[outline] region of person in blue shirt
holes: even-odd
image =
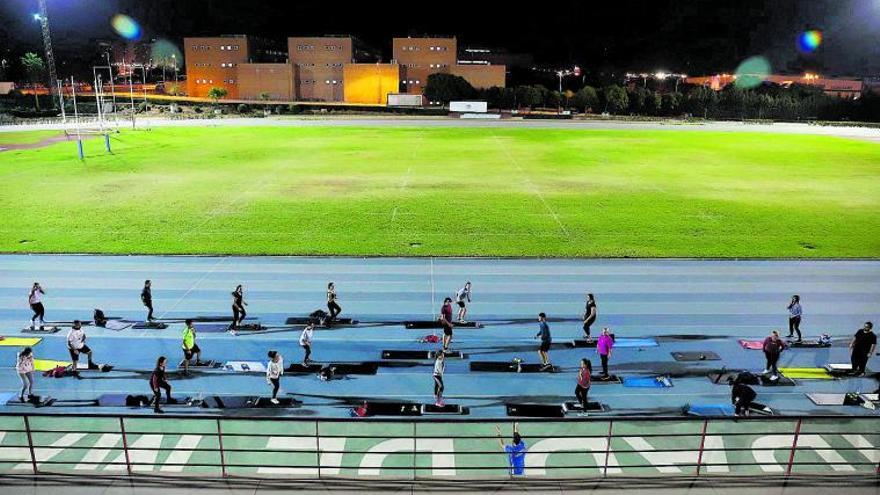
[[[546,321],[546,314],[542,312],[538,316],[539,326],[539,331],[535,336],[535,338],[540,337],[541,343],[538,351],[542,364],[542,370],[551,369],[552,365],[549,359],[549,351],[552,341],[550,333],[549,326]]]
[[[507,454],[509,466],[509,474],[516,476],[523,476],[525,469],[525,457],[527,452],[527,448],[525,443],[522,439],[519,432],[517,423],[513,423],[512,443],[509,445],[505,445],[502,438],[500,427],[496,425],[496,431],[498,435],[498,440],[503,452]]]

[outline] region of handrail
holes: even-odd
[[[182,472],[187,469],[215,468],[222,478],[278,473],[321,478],[338,476],[343,471],[373,476],[383,472],[415,480],[425,476],[444,476],[459,473],[482,473],[494,476],[508,476],[507,456],[497,448],[497,436],[459,428],[511,422],[514,418],[422,421],[408,419],[328,419],[219,417],[215,415],[189,416],[17,414],[4,412],[0,419],[21,418],[21,423],[0,428],[0,472],[29,465],[34,474],[64,471],[91,473],[102,469],[123,468],[128,475],[147,470]],[[687,471],[698,477],[741,471],[758,472],[777,471],[785,477],[831,471],[838,475],[880,476],[880,467],[875,458],[880,448],[877,432],[880,419],[870,416],[760,417],[756,418],[616,417],[579,418],[573,421],[531,418],[516,421],[527,426],[527,471],[535,469],[538,474],[575,473],[580,476],[594,472],[600,477],[623,476],[629,470],[649,469]],[[304,428],[302,433],[267,431],[266,426],[280,422]],[[352,434],[341,431],[324,434],[327,425],[359,425]],[[96,448],[81,439],[108,435],[111,441]],[[363,431],[367,425],[381,429],[382,424],[399,427],[391,433]],[[199,437],[193,442],[170,445],[165,437]],[[606,426],[602,434],[595,427],[582,434],[573,429],[578,425]],[[537,435],[541,425],[557,427]],[[198,428],[188,428],[178,420],[188,420]],[[237,425],[239,430],[231,432],[225,423]],[[436,429],[439,425],[448,426],[448,434]],[[136,421],[158,426],[154,431]],[[14,461],[2,454],[12,449]],[[65,458],[55,459],[59,452],[69,452]],[[528,465],[528,459],[537,459],[535,466]],[[88,421],[99,423],[89,430]],[[798,456],[807,450],[816,454]],[[48,422],[48,418],[69,420]],[[87,422],[77,426],[76,418]],[[672,423],[686,431],[676,431]],[[827,423],[833,419],[836,429]],[[778,458],[787,453],[785,462]]]

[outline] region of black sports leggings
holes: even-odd
[[[144,302],[144,306],[148,309],[148,313],[147,318],[148,321],[153,319],[153,314],[154,310],[152,305],[152,301],[148,300]]]
[[[595,317],[591,317],[587,319],[586,319],[583,324],[583,330],[586,337],[589,338],[591,334],[590,335],[591,330],[591,326],[595,321]]]
[[[33,323],[38,317],[41,322],[44,321],[44,317],[45,311],[44,306],[40,303],[34,303],[36,304],[31,304],[31,308],[34,313],[32,319]]]
[[[441,397],[444,391],[444,387],[443,380],[442,376],[438,375],[433,375],[434,383],[434,396]]]
[[[233,317],[233,326],[236,326],[240,324],[246,316],[246,312],[243,306],[239,307],[240,306],[232,305]]]
[[[273,388],[272,398],[276,398],[280,387],[280,378],[270,378]]]
[[[304,362],[309,361],[311,354],[311,346],[309,345],[303,345],[302,347],[303,347],[305,352],[303,360]]]
[[[789,337],[795,333],[798,335],[798,339],[802,339],[801,332],[799,326],[801,321],[801,317],[799,316],[789,318]]]
[[[330,321],[335,320],[337,316],[341,313],[341,307],[334,301],[329,301],[327,304],[328,309],[330,314],[329,319]]]
[[[777,364],[781,353],[771,352],[765,352],[766,359],[767,363],[766,368],[771,371],[778,372]]]
[[[587,400],[589,389],[589,387],[583,387],[578,384],[575,390],[575,395],[578,401],[581,405],[584,410],[586,410]]]
[[[159,403],[161,395],[161,389],[165,389],[167,402],[171,402],[171,387],[169,383],[165,382],[159,384],[159,388],[154,389],[153,401],[155,408],[159,409]]]
[[[600,357],[602,369],[602,373],[604,376],[608,376],[608,355],[604,355],[600,354]]]

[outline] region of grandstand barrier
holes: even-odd
[[[29,414],[1,413],[0,418],[0,474],[160,474],[210,477],[313,478],[356,478],[371,477],[413,479],[440,478],[509,478],[507,455],[501,452],[494,426],[500,426],[508,444],[512,421],[432,419],[428,420],[255,418],[180,415],[150,416],[143,415]],[[880,420],[872,417],[810,417],[714,418],[659,417],[655,418],[580,418],[569,420],[522,420],[517,423],[527,446],[525,478],[556,479],[656,476],[805,475],[880,475]]]

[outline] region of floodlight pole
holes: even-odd
[[[48,87],[50,94],[54,93],[56,88],[57,76],[55,61],[52,48],[48,20],[46,0],[38,0],[39,8],[39,15],[37,20],[40,22],[47,65],[49,72],[49,83]],[[54,98],[51,100],[54,102]]]
[[[58,90],[58,95],[62,118],[63,123],[66,124],[66,115],[64,106],[63,93],[62,81],[60,79],[56,81]]]
[[[118,116],[115,95],[115,90],[113,74],[109,51],[104,53],[107,61],[110,79],[111,92],[111,96],[113,107],[114,120],[118,131]]]
[[[134,103],[133,82],[132,77],[133,67],[129,64],[129,82],[130,96],[131,108],[132,126],[133,131],[136,126],[135,107]]]

